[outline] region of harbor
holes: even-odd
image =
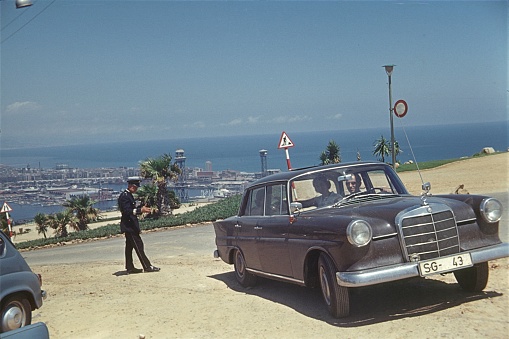
[[[68,164],[58,163],[53,169],[48,169],[39,167],[33,168],[28,165],[22,168],[0,165],[0,194],[3,201],[8,202],[13,210],[11,216],[15,225],[30,222],[37,213],[49,214],[61,211],[65,202],[85,195],[95,202],[94,207],[106,212],[116,210],[118,196],[122,190],[126,188],[126,181],[128,177],[139,176],[139,169],[132,167],[104,168],[90,168],[86,169],[72,168]],[[168,181],[168,189],[174,192],[181,203],[198,203],[211,202],[237,194],[241,194],[247,184],[269,173],[279,171],[266,169],[265,151],[260,151],[261,163],[260,172],[251,173],[232,170],[213,171],[211,162],[206,162],[206,168],[187,167],[184,150],[178,149],[175,153],[174,161],[180,169],[181,173],[176,181]],[[147,184],[151,181],[147,179],[141,184]]]

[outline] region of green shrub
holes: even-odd
[[[141,230],[148,230],[158,228],[170,227],[208,222],[226,218],[237,214],[239,209],[241,199],[241,195],[237,195],[220,200],[219,202],[199,207],[194,210],[180,214],[162,217],[155,219],[147,219],[139,221]],[[16,244],[17,249],[26,249],[76,240],[80,239],[83,240],[95,238],[108,237],[120,234],[119,220],[114,220],[111,224],[93,229],[69,233],[68,237],[53,237],[45,239],[39,239],[23,242]]]

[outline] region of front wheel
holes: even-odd
[[[349,292],[347,287],[341,286],[338,284],[335,278],[336,269],[330,257],[323,253],[321,253],[318,262],[319,277],[323,298],[331,315],[336,318],[346,317],[349,316],[350,307],[349,306]]]
[[[256,276],[248,272],[247,269],[245,259],[242,252],[238,248],[234,254],[234,265],[235,275],[238,282],[244,287],[250,287],[256,285]]]
[[[2,302],[1,315],[1,333],[5,332],[19,328],[31,324],[32,315],[30,302],[25,298],[9,297]]]
[[[488,280],[489,275],[489,271],[488,262],[484,262],[476,264],[472,267],[467,268],[459,270],[454,272],[455,277],[460,286],[465,290],[471,292],[480,292],[486,287]]]

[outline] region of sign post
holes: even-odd
[[[13,210],[12,209],[7,203],[8,202],[4,202],[4,203],[1,209],[0,208],[0,213],[6,213],[6,217],[8,226],[9,234],[9,238],[12,238],[12,230],[11,221],[9,216],[9,212]]]
[[[285,132],[283,131],[281,136],[279,144],[278,149],[284,149],[286,154],[286,158],[288,170],[291,170],[291,166],[288,148],[293,147],[294,147],[294,144]]]

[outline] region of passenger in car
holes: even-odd
[[[341,196],[334,192],[330,191],[331,186],[331,182],[323,175],[319,175],[313,179],[313,186],[316,192],[321,195],[314,198],[314,205],[318,207],[322,207],[326,206],[331,205],[340,200]]]

